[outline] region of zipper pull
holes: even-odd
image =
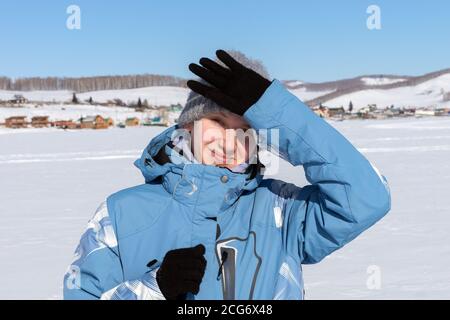
[[[219,267],[217,278],[217,280],[220,280],[220,277],[222,273],[222,268],[224,264],[225,263],[228,256],[228,252],[226,251],[222,251],[221,263]]]
[[[154,268],[151,267],[153,266],[159,261],[156,259],[151,260],[150,262],[148,262],[146,266],[150,269],[145,272],[147,273],[151,272]]]
[[[152,266],[159,260],[156,259],[151,260],[150,262],[148,262],[146,266],[150,268]]]

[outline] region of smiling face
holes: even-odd
[[[225,112],[209,113],[199,120],[184,126],[191,134],[192,144],[192,150],[197,160],[204,164],[225,167],[230,169],[242,163],[247,162],[256,154],[256,140],[249,125],[244,118],[233,113]]]

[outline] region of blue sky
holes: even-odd
[[[22,0],[1,0],[0,5],[0,75],[13,77],[30,76],[83,76],[117,74],[154,73],[190,77],[187,65],[203,56],[212,56],[216,48],[237,49],[264,62],[272,76],[281,79],[297,79],[316,82],[377,73],[416,75],[450,67],[450,0],[413,1],[399,0],[293,1],[237,0],[114,0],[57,0],[26,1]],[[73,3],[81,8],[81,30],[67,30],[66,25],[67,16],[66,8]],[[367,6],[377,4],[381,10],[381,30],[367,30]]]

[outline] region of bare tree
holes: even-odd
[[[50,77],[42,78],[36,77],[15,79],[14,81],[6,77],[0,77],[0,89],[7,90],[29,91],[34,90],[69,90],[77,93],[102,90],[129,89],[154,86],[175,86],[186,87],[186,80],[178,77],[164,75],[144,74],[142,75],[110,76],[84,77],[78,78],[64,78]]]

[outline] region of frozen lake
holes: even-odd
[[[450,298],[450,118],[429,118],[400,120],[335,122],[331,123],[359,148],[380,170],[388,179],[392,194],[392,210],[383,220],[344,248],[336,252],[317,265],[304,266],[307,299],[429,299]],[[143,127],[97,131],[18,130],[14,131],[0,130],[0,269],[0,299],[58,299],[62,297],[62,279],[86,223],[102,200],[111,193],[123,188],[143,183],[143,179],[132,163],[151,138],[164,128]],[[306,183],[301,169],[284,165],[279,177],[302,186]],[[369,269],[379,271],[380,286],[376,288],[368,287]]]

